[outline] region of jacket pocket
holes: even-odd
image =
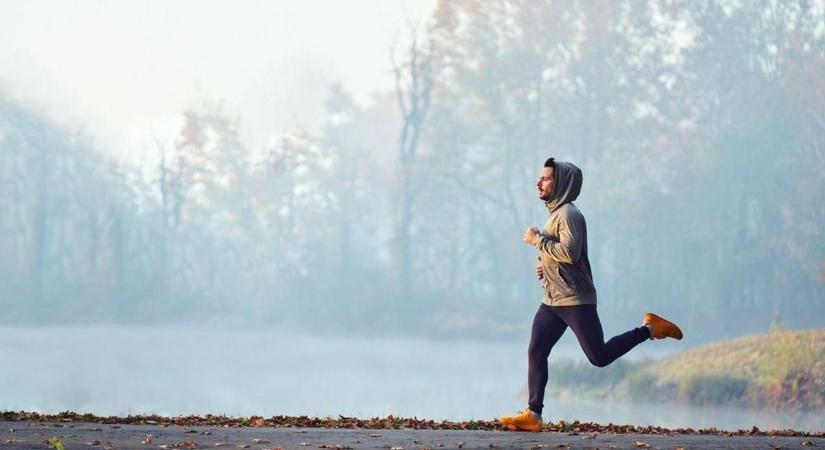
[[[567,297],[574,295],[576,293],[575,286],[572,275],[568,270],[561,265],[552,263],[543,263],[546,283],[546,291],[552,299]]]
[[[558,265],[557,268],[559,276],[567,289],[572,293],[576,292],[575,278],[573,274],[572,268],[564,265]]]

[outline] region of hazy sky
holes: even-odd
[[[388,61],[391,46],[405,30],[407,18],[421,24],[435,6],[435,0],[382,0],[206,1],[200,0],[115,2],[104,0],[72,1],[30,1],[0,0],[0,92],[18,99],[65,125],[86,130],[101,145],[120,157],[132,160],[145,151],[153,133],[163,138],[174,132],[180,111],[204,99],[223,101],[228,113],[241,118],[242,136],[251,147],[261,146],[276,133],[296,126],[313,127],[321,115],[323,98],[330,83],[338,81],[364,99],[373,90],[393,86]]]

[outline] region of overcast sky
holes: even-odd
[[[276,133],[298,126],[312,128],[319,120],[327,87],[337,81],[364,99],[378,88],[392,88],[392,79],[389,70],[389,48],[405,30],[407,18],[422,24],[434,7],[435,0],[382,0],[206,1],[202,0],[117,2],[102,0],[76,1],[32,1],[0,0],[0,93],[13,97],[69,127],[84,129],[103,147],[119,158],[134,160],[145,150],[152,134],[165,135],[172,134],[181,111],[203,99],[224,101],[227,112],[241,119],[241,133],[249,146],[261,146]]]

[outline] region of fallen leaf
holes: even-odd
[[[800,444],[803,446],[812,446],[814,445],[813,442],[808,440],[809,441],[804,441]]]
[[[265,422],[263,418],[259,417],[255,417],[250,420],[250,425],[254,427],[259,427],[265,425]]]
[[[635,446],[638,448],[649,448],[652,447],[648,444],[644,442],[640,441],[635,441]]]
[[[252,443],[255,444],[266,443],[270,443],[270,441],[266,439],[257,438],[253,438],[255,439],[252,439]]]
[[[373,433],[369,434],[369,437],[380,437],[381,435],[376,433]]]
[[[64,445],[60,439],[56,437],[53,437],[47,442],[51,445],[57,450],[65,450],[65,446]]]
[[[93,440],[95,441],[86,442],[86,445],[89,446],[93,446],[100,445],[101,442],[97,440]]]

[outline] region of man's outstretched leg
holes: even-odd
[[[548,378],[548,358],[553,346],[556,344],[568,327],[565,323],[549,306],[541,304],[534,317],[531,334],[531,339],[528,348],[528,387],[529,393],[528,408],[514,416],[501,417],[500,421],[504,426],[515,430],[538,431],[542,429],[541,415],[543,407],[543,400]]]
[[[599,367],[605,367],[644,341],[652,338],[659,339],[666,337],[682,339],[682,332],[676,325],[651,313],[646,314],[644,322],[642,326],[616,336],[605,342],[602,328],[595,305],[581,305],[577,306],[567,306],[553,307],[554,312],[573,330],[581,346],[591,363]]]

